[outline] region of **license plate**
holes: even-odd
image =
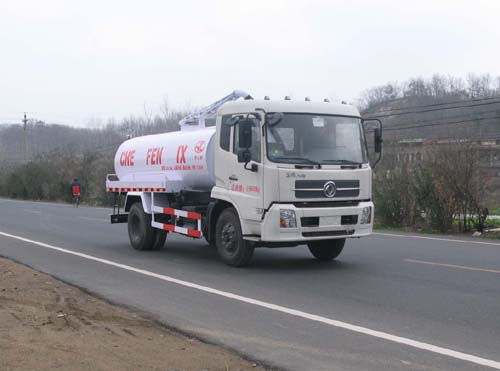
[[[320,226],[336,226],[341,224],[341,217],[339,216],[332,216],[330,217],[320,217]]]

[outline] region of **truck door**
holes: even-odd
[[[264,195],[263,182],[262,152],[261,137],[262,130],[260,120],[251,114],[242,116],[244,117],[238,123],[233,126],[232,139],[232,149],[230,158],[230,163],[226,163],[228,178],[228,188],[231,200],[238,208],[241,218],[249,221],[260,222],[262,216]],[[251,130],[251,146],[247,149],[241,141],[241,130],[242,132],[247,125],[247,134]],[[248,150],[248,163],[237,161],[239,153],[241,161],[241,152]]]

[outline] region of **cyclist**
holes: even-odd
[[[80,199],[81,189],[80,184],[77,178],[75,177],[73,180],[72,184],[71,182],[71,189],[73,197],[73,205],[74,207],[78,207]]]

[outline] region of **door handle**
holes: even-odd
[[[238,178],[236,176],[232,175],[233,176],[229,176],[229,180],[236,181],[238,181]]]

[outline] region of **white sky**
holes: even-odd
[[[29,115],[46,121],[82,125],[92,120],[119,119],[132,114],[143,115],[145,111],[156,113],[165,96],[174,108],[184,108],[208,104],[235,89],[245,90],[257,97],[268,95],[277,100],[288,94],[300,98],[310,96],[314,99],[354,100],[367,88],[393,81],[419,76],[428,77],[435,73],[465,77],[470,72],[500,76],[500,0],[494,0],[354,0],[350,1],[334,0],[222,0],[218,1],[170,0],[116,1],[0,0],[0,122],[18,122],[23,111],[28,111]]]

